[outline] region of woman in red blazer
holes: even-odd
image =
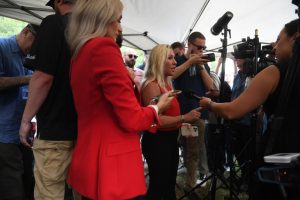
[[[74,6],[68,29],[68,41],[73,52],[73,57],[71,65],[71,85],[76,109],[78,116],[78,136],[69,171],[68,182],[77,192],[90,199],[97,200],[118,200],[133,199],[144,194],[146,190],[140,144],[139,130],[154,129],[158,120],[157,112],[164,110],[172,100],[169,93],[161,97],[157,106],[141,107],[138,102],[139,96],[138,91],[124,66],[121,54],[115,40],[122,30],[120,23],[123,6],[119,0],[90,0],[88,1],[78,1]]]

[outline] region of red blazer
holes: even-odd
[[[119,48],[112,39],[108,38],[99,37],[90,40],[82,47],[78,55],[72,60],[71,67],[71,85],[76,109],[78,116],[78,139],[73,154],[68,177],[68,182],[76,191],[85,196],[94,200],[118,200],[129,199],[146,193],[146,188],[140,143],[139,131],[149,129],[158,119],[155,110],[151,107],[141,107],[138,100],[140,98],[135,95],[133,83],[123,62]]]

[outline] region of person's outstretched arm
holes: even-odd
[[[30,76],[20,76],[16,77],[0,77],[0,91],[8,90],[14,88],[21,86],[26,85],[28,84],[30,80]]]
[[[237,98],[231,102],[225,103],[216,103],[212,101],[208,98],[203,97],[199,102],[201,107],[205,109],[205,108],[210,110],[215,113],[219,114],[222,117],[229,119],[235,119],[241,117],[246,114],[252,111],[264,103],[269,96],[274,92],[277,87],[278,83],[280,79],[280,74],[279,69],[273,65],[268,67],[259,73],[253,78],[251,83],[247,89]]]

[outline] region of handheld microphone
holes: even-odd
[[[203,98],[201,97],[196,94],[194,94],[196,93],[190,90],[188,90],[183,92],[186,97],[191,98],[197,99],[199,101]]]
[[[217,22],[213,25],[211,29],[211,33],[214,35],[219,35],[220,33],[229,22],[232,18],[233,17],[233,13],[229,11],[228,11],[220,18],[219,18]]]

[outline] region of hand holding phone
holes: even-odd
[[[215,61],[215,54],[213,53],[209,53],[207,54],[203,54],[202,58],[209,60],[207,61],[210,62]]]
[[[183,91],[179,90],[172,90],[171,92],[170,90],[168,97],[173,97],[181,93]],[[151,99],[149,104],[152,105],[153,105],[157,104],[161,96],[161,95],[157,96],[156,96]]]
[[[175,96],[183,92],[180,90],[173,90],[172,92],[171,90],[170,96]]]

